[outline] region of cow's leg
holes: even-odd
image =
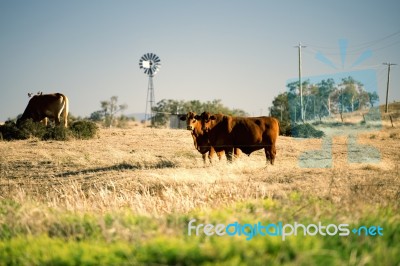
[[[67,128],[68,122],[68,118],[69,106],[69,102],[68,97],[64,96],[64,107],[62,112],[62,116],[64,121],[64,127]]]
[[[234,148],[234,157],[237,158],[239,157],[240,153],[240,149],[238,148]]]
[[[273,164],[271,160],[271,156],[270,149],[269,147],[265,147],[264,149],[267,163],[268,163],[268,161],[272,163],[270,164]]]
[[[60,125],[61,121],[60,119],[60,115],[59,115],[55,117],[55,125],[58,125],[56,126]]]
[[[229,162],[231,163],[232,162],[233,148],[234,147],[228,147],[230,148],[225,148],[225,154],[228,161]]]
[[[221,160],[224,152],[223,151],[219,151],[218,153],[217,151],[217,154],[219,161]]]
[[[48,118],[46,117],[42,119],[41,121],[46,127],[48,124]]]
[[[206,161],[207,153],[203,153],[205,154],[202,154],[203,163],[206,164]]]
[[[211,151],[209,151],[208,154],[209,163],[212,164],[212,160],[213,154],[212,155]]]
[[[215,149],[212,147],[210,147],[210,149],[208,153],[208,156],[210,164],[212,164],[212,157],[213,157],[215,153]]]
[[[271,165],[275,164],[274,163],[275,156],[276,152],[275,147],[274,145],[270,145],[264,148],[267,162],[270,161]]]
[[[273,166],[274,162],[276,155],[276,147],[274,143],[273,143],[271,147],[271,163]]]

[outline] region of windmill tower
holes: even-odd
[[[146,103],[145,117],[145,121],[151,119],[151,124],[153,127],[154,123],[155,113],[154,114],[153,108],[155,104],[154,90],[153,79],[154,75],[158,72],[161,66],[161,61],[157,55],[152,53],[148,53],[143,55],[140,59],[139,64],[140,69],[143,69],[145,74],[147,74],[149,78],[148,83],[148,87]]]

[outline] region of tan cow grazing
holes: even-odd
[[[25,110],[21,117],[17,120],[17,125],[23,121],[31,118],[34,122],[44,121],[45,125],[47,125],[47,119],[51,119],[54,120],[56,125],[60,125],[62,116],[64,127],[67,127],[68,116],[69,106],[69,102],[68,97],[60,93],[55,93],[53,94],[38,94],[31,97]]]
[[[207,112],[203,112],[200,116],[198,114],[195,118],[196,120],[200,120],[202,125],[202,130],[205,132],[209,139],[211,146],[213,146],[216,152],[224,150],[228,161],[232,161],[232,152],[234,148],[239,148],[244,153],[248,155],[257,150],[264,149],[267,161],[269,161],[273,166],[276,155],[276,143],[279,133],[279,124],[278,120],[272,117],[241,117],[223,116],[222,119]]]
[[[194,143],[195,148],[201,153],[204,163],[206,163],[206,157],[208,151],[208,157],[211,164],[212,162],[212,157],[216,153],[220,161],[224,153],[224,150],[218,151],[220,152],[215,152],[215,150],[210,144],[208,137],[204,132],[201,125],[201,121],[195,119],[197,113],[189,112],[185,115],[180,117],[180,120],[186,121],[187,126],[187,130],[191,131],[191,133]],[[235,148],[234,151],[235,157],[239,157],[240,153],[239,149]],[[223,115],[221,114],[217,114],[215,115],[218,119],[222,119]]]

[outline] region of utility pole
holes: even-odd
[[[300,116],[303,123],[304,123],[305,117],[304,118],[303,100],[302,82],[301,77],[301,48],[305,48],[307,46],[302,46],[300,41],[300,43],[296,46],[298,48],[298,52],[299,68],[299,81],[300,99]]]
[[[388,99],[389,89],[390,67],[393,65],[398,65],[393,63],[387,62],[389,63],[383,63],[383,65],[387,65],[388,67],[387,85],[386,98],[385,113],[388,113]]]

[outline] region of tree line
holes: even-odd
[[[156,104],[152,111],[155,115],[153,121],[155,126],[163,126],[167,125],[171,114],[185,114],[190,111],[200,113],[207,111],[211,113],[220,113],[237,116],[247,116],[246,112],[240,109],[232,109],[223,105],[220,99],[216,99],[211,101],[202,102],[198,100],[192,100],[188,101],[168,99],[163,99]],[[91,113],[89,119],[98,122],[103,122],[104,126],[109,127],[118,126],[122,125],[129,119],[121,113],[128,108],[126,104],[118,104],[118,96],[112,96],[110,100],[100,101],[101,109]]]
[[[380,100],[376,92],[367,92],[362,83],[350,76],[342,79],[340,83],[336,84],[334,80],[329,78],[313,85],[308,79],[302,83],[303,91],[303,111],[304,120],[314,120],[329,116],[333,114],[338,114],[371,108]],[[287,84],[287,91],[276,96],[273,101],[270,110],[270,115],[279,119],[284,123],[290,121],[296,123],[301,121],[301,113],[299,89],[299,82],[292,82]]]
[[[192,100],[188,101],[180,100],[167,99],[163,99],[157,103],[157,104],[153,109],[155,116],[154,121],[156,126],[162,126],[167,124],[169,120],[170,114],[185,114],[190,111],[195,112],[199,114],[205,111],[212,113],[220,113],[228,115],[239,116],[247,116],[248,114],[244,111],[240,109],[232,109],[227,107],[223,105],[221,99],[215,99],[211,101],[202,102],[198,100]]]
[[[330,78],[322,80],[318,83],[311,83],[308,79],[302,83],[303,91],[303,115],[305,121],[316,120],[336,114],[338,114],[371,108],[379,101],[376,91],[372,92],[367,91],[362,83],[350,76],[343,78],[337,85],[334,79]],[[221,99],[215,99],[211,101],[202,102],[198,100],[192,100],[188,101],[169,99],[163,99],[156,104],[152,111],[155,115],[153,121],[155,126],[163,126],[168,123],[171,114],[185,114],[190,111],[198,113],[205,111],[212,113],[222,113],[227,115],[240,116],[249,116],[246,112],[240,109],[230,108],[223,105]],[[279,119],[282,125],[288,125],[302,121],[301,117],[299,87],[299,81],[286,84],[287,91],[276,96],[274,99],[270,108],[270,115]],[[118,104],[118,96],[112,96],[109,101],[101,101],[101,109],[90,114],[90,119],[96,121],[103,121],[106,127],[114,126],[122,121],[127,120],[126,116],[121,115],[117,117],[117,113],[121,113],[128,108],[126,104]]]

